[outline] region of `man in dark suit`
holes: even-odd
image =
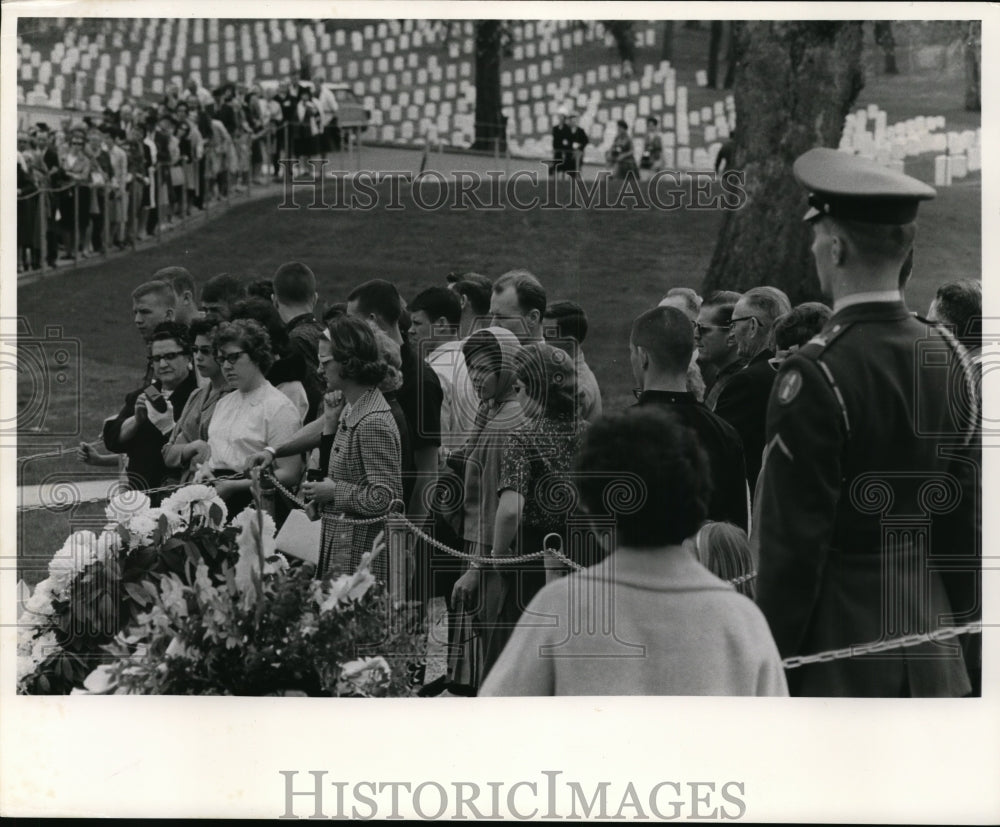
[[[572,149],[573,129],[568,125],[566,113],[560,113],[558,123],[552,128],[553,172],[567,171],[572,160]]]
[[[735,343],[739,357],[747,361],[746,366],[733,374],[718,397],[714,409],[715,413],[731,424],[740,435],[743,444],[750,492],[753,496],[761,464],[761,456],[764,444],[767,403],[776,374],[769,361],[775,355],[770,345],[771,330],[777,318],[792,309],[786,294],[777,288],[765,286],[754,288],[744,293],[734,307],[730,323],[729,337]]]
[[[565,165],[567,173],[571,175],[578,175],[582,167],[584,151],[589,142],[589,138],[583,128],[579,126],[576,113],[570,113],[568,125],[570,135],[570,142]]]
[[[958,697],[976,692],[979,636],[969,635],[904,647],[893,645],[901,638],[944,632],[979,620],[979,516],[980,418],[965,352],[945,329],[910,314],[899,293],[899,269],[914,241],[918,203],[935,195],[928,185],[869,161],[829,149],[813,149],[794,163],[795,176],[810,192],[807,218],[814,230],[813,252],[822,289],[832,301],[834,312],[821,333],[783,362],[768,404],[766,451],[755,510],[753,546],[759,553],[758,599],[783,657],[803,656],[875,643],[888,644],[886,651],[802,665],[788,672],[790,692],[801,696]]]
[[[633,374],[639,386],[637,406],[661,406],[669,410],[685,425],[694,431],[709,460],[712,493],[708,509],[708,519],[730,522],[745,530],[748,526],[748,494],[742,445],[735,429],[700,403],[687,388],[687,374],[694,348],[694,333],[688,316],[675,307],[661,306],[641,314],[633,323],[630,338],[630,358]]]

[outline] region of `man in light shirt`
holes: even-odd
[[[469,376],[462,350],[462,341],[458,335],[461,312],[461,305],[457,294],[449,288],[434,286],[419,293],[407,307],[412,321],[409,333],[411,344],[435,371],[442,385],[443,397],[441,413],[442,461],[453,451],[462,445],[472,431],[479,402]]]

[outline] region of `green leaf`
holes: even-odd
[[[209,510],[209,518],[213,524],[218,525],[222,522],[224,516],[221,507],[216,503],[211,503]]]
[[[152,598],[140,585],[133,583],[125,583],[125,589],[131,599],[140,605],[144,607],[152,602]]]
[[[141,580],[141,585],[154,601],[159,597],[159,591],[156,583],[149,580]]]

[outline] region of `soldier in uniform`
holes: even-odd
[[[834,312],[821,333],[783,363],[769,398],[764,458],[754,515],[753,549],[759,565],[758,600],[784,658],[928,634],[979,620],[979,416],[965,354],[946,330],[909,313],[899,291],[899,271],[912,246],[919,201],[934,197],[935,190],[919,181],[842,152],[819,147],[802,155],[793,165],[796,178],[810,193],[806,219],[814,230],[813,252],[822,289],[832,301]],[[979,635],[964,635],[790,668],[787,674],[791,694],[808,696],[963,696],[977,692]]]

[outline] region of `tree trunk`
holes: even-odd
[[[968,32],[964,42],[965,90],[965,110],[977,112],[981,111],[981,22],[972,20],[969,25]]]
[[[886,74],[893,75],[899,74],[895,53],[895,42],[890,21],[875,21],[874,26],[874,32],[876,43],[882,48],[884,56],[884,70]]]
[[[736,32],[738,24],[730,21],[729,28],[727,46],[727,57],[726,55],[727,68],[724,83],[724,88],[728,90],[732,88],[734,81],[736,66]]]
[[[811,234],[802,217],[806,210],[806,195],[793,178],[791,165],[798,156],[814,146],[838,146],[845,117],[864,84],[861,63],[862,23],[845,21],[803,22],[783,21],[746,21],[735,25],[737,68],[734,89],[737,125],[732,169],[745,173],[745,204],[726,213],[703,286],[703,295],[720,288],[743,291],[755,286],[772,285],[786,291],[793,303],[819,297],[818,281],[809,251]]]
[[[675,21],[671,20],[663,21],[662,32],[661,60],[674,61],[674,39]]]
[[[707,74],[707,85],[709,89],[717,89],[719,55],[723,32],[723,21],[713,20],[710,25],[710,33]]]
[[[476,99],[475,116],[475,140],[472,148],[493,151],[498,141],[500,151],[506,151],[506,125],[502,114],[500,73],[502,20],[481,20],[476,24],[475,43],[476,49],[475,72]]]

